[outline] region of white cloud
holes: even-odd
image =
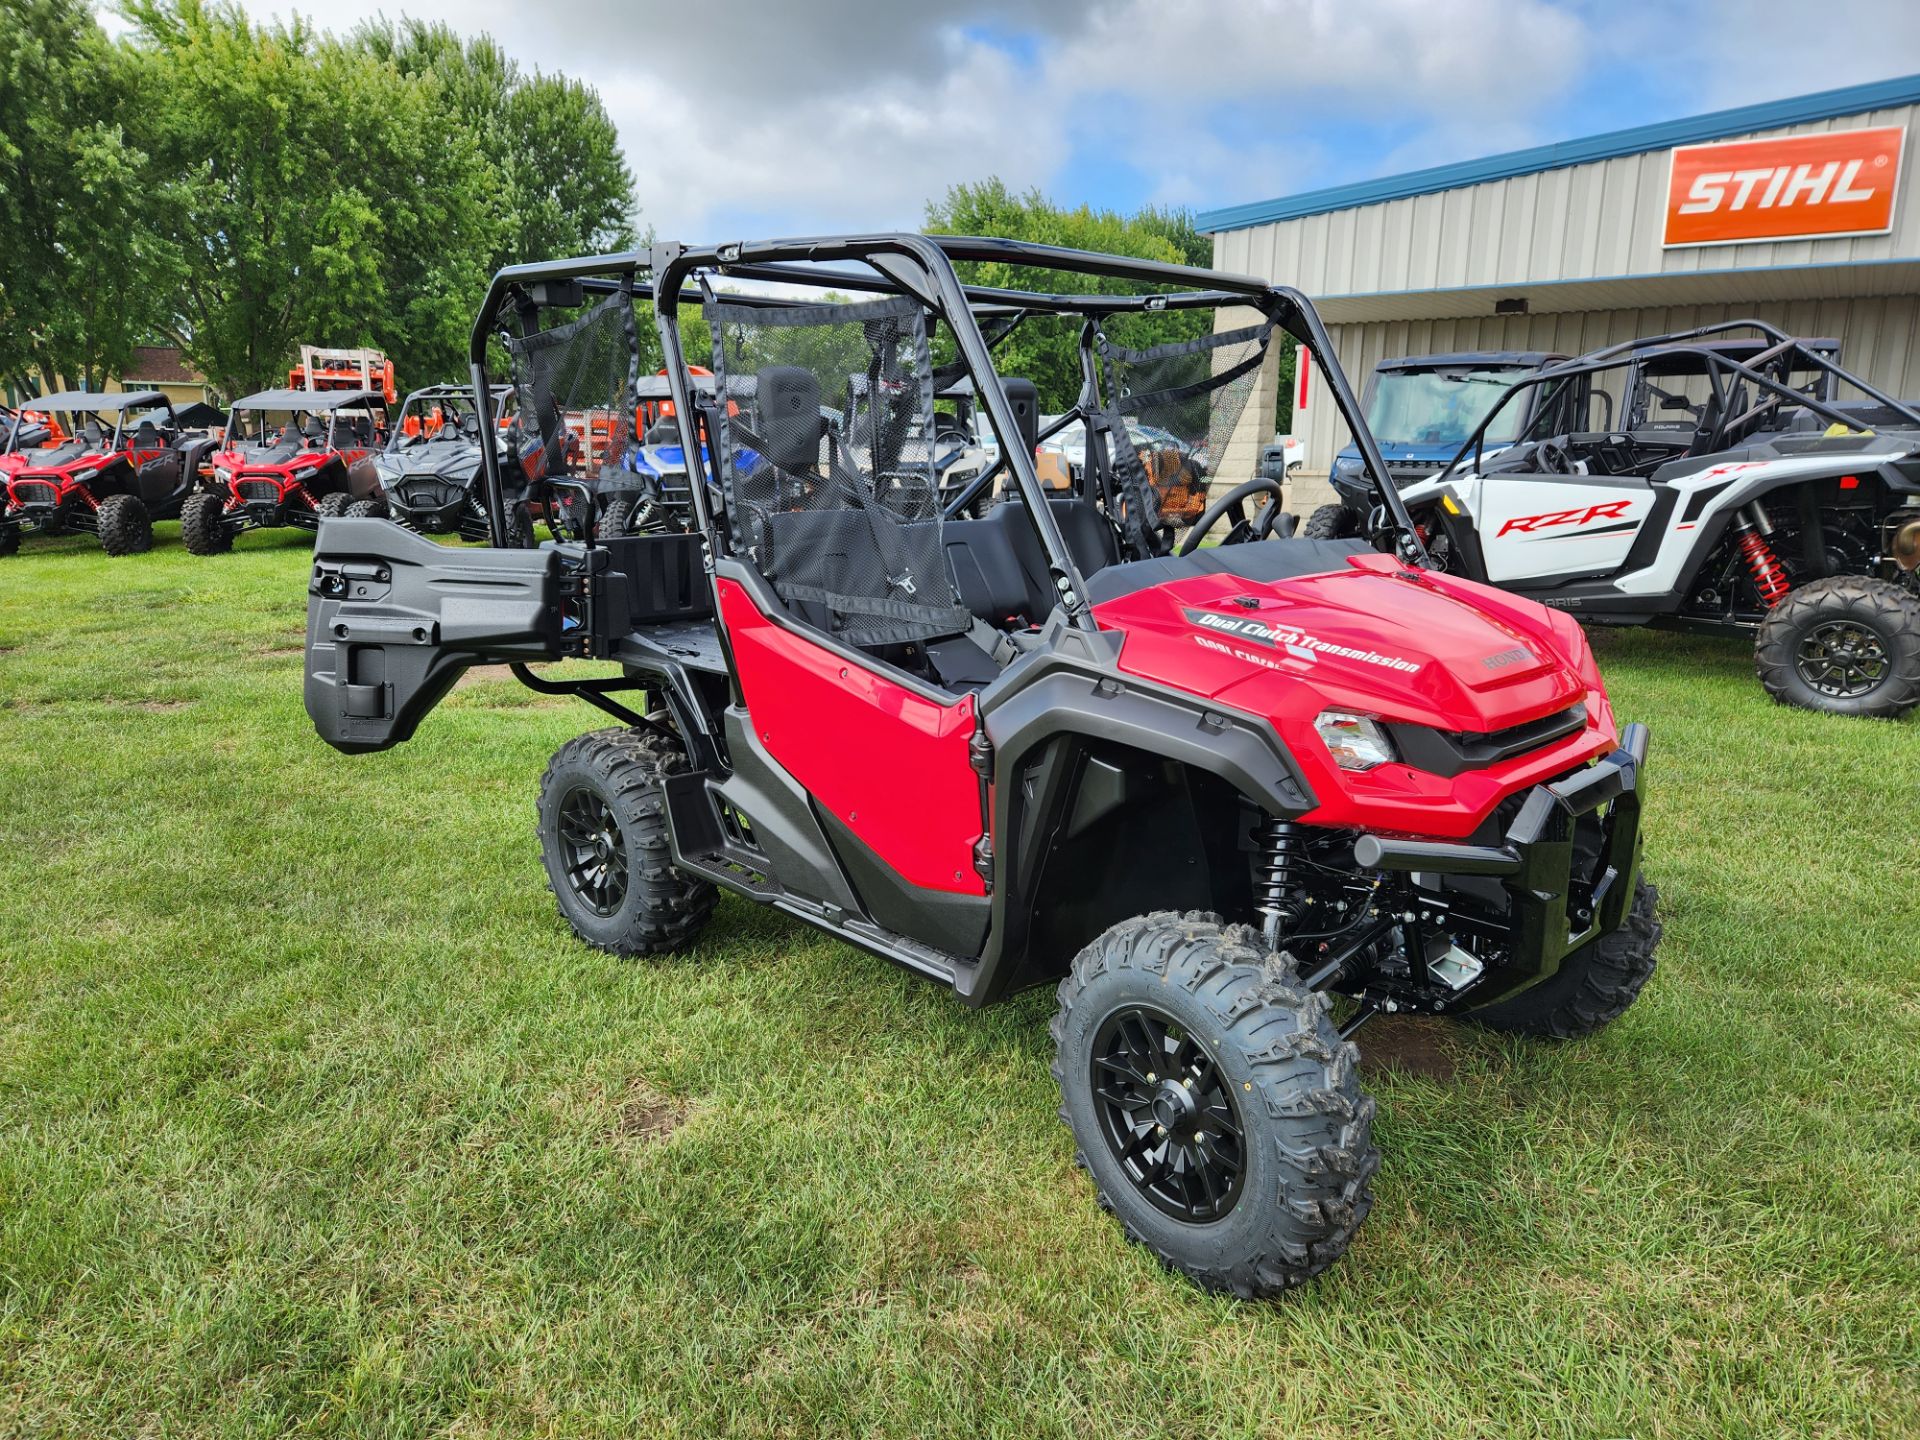
[[[620,129],[647,222],[663,235],[706,240],[721,230],[770,234],[912,226],[949,185],[992,175],[1075,202],[1088,171],[1124,166],[1141,175],[1144,199],[1203,207],[1488,153],[1545,139],[1539,128],[1600,64],[1639,66],[1666,93],[1700,96],[1668,113],[1683,113],[1869,78],[1920,54],[1920,7],[1907,0],[1826,0],[1820,28],[1832,44],[1796,44],[1805,23],[1787,1],[1730,0],[1683,12],[1619,0],[893,0],[714,0],[702,5],[554,0],[538,7],[496,0],[402,0],[407,13],[494,35],[522,64],[567,72],[596,85]],[[1342,126],[1377,126],[1421,126],[1418,137],[1341,174],[1326,173]],[[334,0],[323,12],[326,26],[345,31],[395,0]],[[242,0],[253,15],[283,19],[307,2]]]

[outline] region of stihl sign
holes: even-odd
[[[1672,153],[1663,245],[1673,247],[1826,236],[1883,234],[1890,230],[1905,138],[1905,127],[1882,127],[1839,132],[1678,147]]]

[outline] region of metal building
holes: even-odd
[[[1579,352],[1642,335],[1754,315],[1801,334],[1838,337],[1846,366],[1902,397],[1920,394],[1920,195],[1913,196],[1919,75],[1667,122],[1203,214],[1199,226],[1213,234],[1215,266],[1294,285],[1315,298],[1356,387],[1384,357],[1484,349]],[[1348,437],[1334,410],[1311,386],[1293,432],[1305,441],[1305,460],[1289,506],[1299,512],[1319,501],[1332,456]],[[1271,367],[1222,475],[1251,473],[1258,417],[1272,415],[1277,366]]]

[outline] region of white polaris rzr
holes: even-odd
[[[1637,341],[1546,369],[1514,384],[1448,467],[1401,483],[1401,493],[1438,565],[1602,624],[1638,624],[1755,635],[1758,678],[1778,701],[1837,714],[1897,717],[1920,702],[1920,408],[1890,398],[1837,365],[1833,341],[1796,340],[1760,322],[1742,321]],[[1546,387],[1534,409],[1542,418],[1583,413],[1597,429],[1547,435],[1534,428],[1495,454],[1485,437],[1510,405],[1529,403],[1534,387]],[[1349,506],[1316,511],[1305,533],[1332,535],[1357,532],[1365,516]],[[1758,338],[1705,340],[1735,330],[1758,332]]]

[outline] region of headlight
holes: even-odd
[[[100,473],[99,467],[88,467],[75,470],[71,476],[72,481],[81,482],[90,480]]]
[[[1315,728],[1336,764],[1347,770],[1364,771],[1395,760],[1396,756],[1390,739],[1378,722],[1366,716],[1340,711],[1327,711],[1316,717]]]

